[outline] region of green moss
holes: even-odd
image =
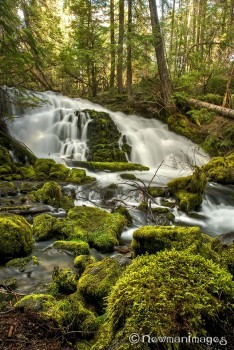
[[[127,207],[125,207],[121,205],[120,205],[115,209],[114,208],[113,213],[118,213],[124,216],[127,220],[128,226],[131,226],[133,222],[132,218],[129,212],[126,208]]]
[[[56,163],[53,159],[50,159],[38,158],[35,163],[35,170],[38,177],[38,174],[43,174],[47,176],[48,177],[50,173],[50,169],[57,164]]]
[[[122,179],[131,180],[136,180],[137,179],[135,175],[133,174],[123,173],[125,174],[120,174],[120,176]]]
[[[31,165],[26,165],[24,166],[19,168],[18,170],[20,174],[21,174],[23,179],[34,179],[36,175],[36,173],[33,166]]]
[[[24,256],[30,253],[32,249],[34,242],[32,236],[32,228],[24,218],[20,216],[16,215],[11,215],[3,214],[5,215],[0,214],[0,239],[1,243],[0,248],[0,260],[2,261]]]
[[[211,181],[212,181],[224,184],[233,184],[234,182],[234,153],[233,153],[228,156],[224,157],[215,157],[211,159],[211,161],[203,166],[202,169],[206,175],[210,182]]]
[[[30,257],[21,258],[17,258],[13,259],[8,262],[7,262],[6,266],[9,267],[13,267],[17,268],[22,272],[23,272],[29,268],[34,267],[32,266],[37,266],[39,265],[39,261],[37,257],[35,256],[28,256]]]
[[[36,190],[36,188],[35,184],[28,182],[22,182],[20,185],[20,192],[22,193],[26,193],[30,192],[34,190]]]
[[[148,202],[146,201],[142,201],[138,207],[138,211],[139,210],[143,212],[147,213],[148,209]]]
[[[53,273],[52,274],[53,284],[55,284],[55,288],[59,293],[63,293],[70,294],[76,291],[77,287],[77,282],[78,278],[75,272],[73,271],[69,268],[64,268],[54,267]]]
[[[76,169],[72,168],[70,172],[68,178],[67,176],[67,181],[69,181],[73,183],[77,183],[78,184],[83,183],[84,179],[85,181],[86,175],[86,171],[82,169]]]
[[[186,212],[196,209],[202,202],[202,195],[204,191],[207,181],[206,176],[197,166],[192,176],[183,177],[174,179],[167,184],[170,191],[173,194],[180,209]]]
[[[0,168],[0,176],[3,175],[10,174],[12,171],[11,167],[9,165],[5,164],[6,165],[1,165]]]
[[[57,182],[51,181],[46,183],[45,183],[42,188],[36,191],[31,194],[35,200],[39,202],[43,202],[44,204],[48,204],[56,207],[60,207],[61,206],[62,198],[61,186],[56,183]]]
[[[90,162],[78,161],[80,162],[76,162],[78,166],[86,168],[92,171],[97,171],[108,170],[112,172],[137,170],[138,171],[144,171],[149,170],[149,168],[145,166],[133,163],[121,162],[98,162],[88,161]]]
[[[149,195],[155,198],[158,197],[166,197],[168,194],[168,190],[166,188],[158,187],[149,187],[148,190]]]
[[[12,160],[10,155],[7,149],[4,147],[0,145],[0,166],[2,166],[3,164],[3,166],[7,165],[11,167],[12,163]]]
[[[72,252],[73,253],[76,255],[84,255],[89,254],[89,246],[87,242],[81,241],[56,241],[53,246],[57,249],[59,249]]]
[[[49,303],[50,304],[55,302],[55,301],[54,297],[48,294],[30,294],[32,295],[28,295],[19,300],[15,305],[16,308],[31,310],[36,311],[42,311],[47,309]]]
[[[190,255],[186,252],[166,251],[154,255],[137,257],[113,288],[108,298],[107,317],[104,329],[99,334],[98,340],[92,349],[99,350],[109,348],[120,350],[129,350],[133,348],[128,339],[130,333],[146,334],[156,337],[163,336],[178,337],[187,334],[194,336],[200,335],[213,336],[220,334],[227,336],[234,318],[232,306],[234,298],[234,292],[232,276],[218,265],[198,255]],[[167,344],[160,343],[160,348],[156,343],[154,349],[169,349]],[[137,349],[149,349],[141,342],[133,347]]]
[[[49,177],[50,179],[61,180],[59,181],[66,180],[70,172],[70,169],[65,166],[66,165],[60,164],[55,164],[51,166],[49,170]]]
[[[48,214],[41,214],[39,215],[34,217],[33,224],[33,234],[35,238],[36,241],[40,241],[47,240],[53,237],[54,233],[54,229],[53,228],[57,221],[57,219]]]
[[[0,195],[3,196],[12,195],[16,195],[17,193],[17,189],[13,182],[0,181]]]
[[[170,116],[167,121],[170,130],[171,130],[177,133],[185,136],[197,143],[201,143],[202,141],[202,136],[200,132],[193,123],[189,121],[189,119],[185,116],[180,114],[176,114]]]
[[[108,295],[120,276],[123,272],[125,268],[124,267],[120,267],[116,260],[112,258],[106,258],[101,261],[88,265],[83,274],[79,280],[78,285],[78,290],[88,303],[94,305],[98,313],[102,314],[105,308],[105,300]]]
[[[229,246],[226,246],[222,247],[221,258],[221,264],[228,269],[228,270],[232,275],[234,278],[234,243]]]
[[[119,244],[120,234],[127,223],[126,219],[118,213],[112,214],[98,208],[89,207],[80,207],[76,207],[68,211],[68,219],[74,222],[77,228],[74,232],[74,237],[77,236],[79,238],[87,240],[91,247],[94,247],[103,252],[112,251],[114,246]]]
[[[89,255],[78,255],[74,260],[74,266],[77,274],[79,277],[83,273],[87,266],[95,262],[95,258]]]

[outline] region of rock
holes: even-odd
[[[227,232],[229,233],[224,233],[216,237],[219,241],[220,240],[223,245],[230,245],[234,243],[234,232]]]
[[[40,241],[47,240],[53,237],[56,232],[54,229],[54,227],[57,221],[57,219],[48,214],[40,214],[42,215],[35,216],[33,222],[33,234],[34,236],[36,241]]]
[[[88,243],[83,241],[56,241],[53,246],[54,248],[64,250],[72,253],[76,255],[88,255],[90,252]]]
[[[114,250],[120,253],[126,255],[124,254],[128,254],[131,250],[130,246],[116,246],[115,245]]]
[[[9,261],[6,265],[8,267],[14,267],[18,269],[19,269],[20,272],[30,272],[36,269],[37,268],[39,264],[39,260],[34,256],[28,256],[30,257],[20,258],[16,258]]]
[[[4,181],[0,181],[0,197],[3,196],[1,197],[8,196],[13,196],[17,195],[18,191],[15,185],[11,182]]]
[[[202,168],[202,171],[206,174],[209,181],[211,181],[223,184],[233,184],[234,182],[234,153],[231,153],[231,154],[225,157],[215,157],[211,159],[209,163],[205,164]]]
[[[120,254],[116,255],[115,255],[111,257],[113,259],[118,263],[120,267],[125,267],[131,264],[132,262],[132,260],[127,257]]]

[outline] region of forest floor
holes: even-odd
[[[6,350],[71,350],[71,347],[66,346],[63,342],[63,337],[60,331],[53,322],[42,317],[38,313],[32,312],[25,312],[13,309],[11,312],[0,312],[0,348]]]

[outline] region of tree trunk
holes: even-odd
[[[128,0],[128,35],[127,54],[127,92],[128,96],[131,96],[132,92],[132,36],[131,38],[132,30],[132,0]]]
[[[234,119],[234,110],[232,109],[227,108],[212,104],[198,100],[191,98],[187,98],[186,100],[188,103],[190,105],[201,108],[205,108],[208,110],[229,118]]]
[[[115,72],[115,26],[114,28],[115,24],[114,19],[115,19],[114,12],[114,0],[110,0],[110,46],[111,44],[110,52],[111,58],[110,77],[110,91],[112,92],[114,88]]]
[[[234,75],[234,64],[233,62],[231,72],[228,82],[227,82],[225,94],[223,100],[222,107],[230,108],[231,104],[231,92],[230,87],[232,79]]]
[[[122,94],[123,92],[123,48],[124,28],[124,0],[119,0],[119,28],[118,47],[118,53],[117,72],[117,79],[118,89],[118,93]]]
[[[172,88],[169,72],[166,61],[165,54],[163,39],[162,35],[158,16],[156,3],[155,0],[149,0],[150,13],[151,19],[152,31],[154,39],[154,45],[156,56],[159,75],[162,89],[162,93],[165,107],[168,112],[173,112],[175,108],[174,104],[171,100]]]

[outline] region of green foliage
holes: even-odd
[[[187,251],[177,252],[172,250],[160,252],[156,255],[144,256],[137,257],[114,286],[108,298],[107,319],[104,326],[99,333],[98,341],[92,348],[98,350],[106,348],[125,349],[131,349],[132,345],[127,341],[130,333],[147,334],[156,337],[161,335],[174,337],[183,336],[187,334],[194,336],[198,335],[213,336],[220,334],[227,337],[229,324],[233,322],[233,308],[234,292],[232,276],[218,265],[198,255],[190,255]],[[154,349],[168,349],[168,344],[156,343]],[[147,345],[140,343],[135,345],[135,349],[150,349]],[[178,349],[184,348],[179,345]]]
[[[215,113],[213,112],[211,112],[204,108],[203,108],[199,110],[191,110],[186,113],[186,114],[190,116],[192,121],[196,124],[200,126],[202,124],[210,124],[212,121],[214,117]]]
[[[123,272],[125,267],[120,266],[116,260],[112,258],[106,258],[98,262],[88,265],[78,282],[78,290],[82,295],[88,303],[92,304],[95,308],[100,315],[104,312],[106,304],[106,298],[117,281]]]
[[[34,217],[33,224],[33,234],[35,238],[36,241],[40,241],[47,240],[53,237],[54,233],[54,225],[56,224],[57,220],[57,219],[48,214],[41,214],[39,215]]]
[[[222,104],[223,97],[218,94],[208,93],[209,94],[199,96],[198,99],[199,99],[206,102],[213,104],[220,105]]]
[[[224,184],[233,184],[234,182],[234,155],[233,153],[226,157],[215,157],[211,159],[211,161],[203,166],[202,169],[206,175],[210,182],[211,181],[212,181]]]
[[[0,260],[2,261],[9,260],[13,258],[22,257],[30,253],[33,247],[34,241],[32,237],[32,230],[31,226],[23,217],[16,215],[0,214],[0,239],[1,243],[0,248]]]

